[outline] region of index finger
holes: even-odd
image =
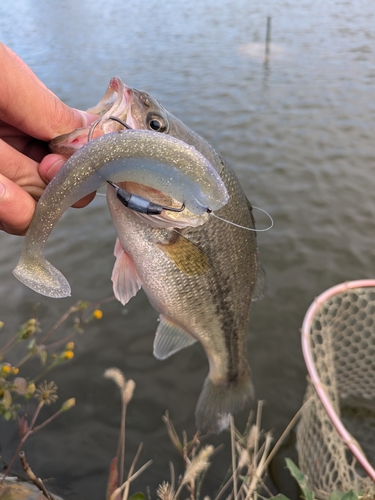
[[[20,235],[25,234],[28,226],[29,225],[35,210],[36,202],[26,191],[6,177],[0,174],[0,230],[3,230],[11,234]]]
[[[0,43],[0,64],[1,68],[0,85],[0,118],[18,129],[35,138],[48,141],[57,136],[87,125],[91,121],[89,115],[69,107],[61,101],[44,85],[24,62],[6,46]]]

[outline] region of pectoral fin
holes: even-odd
[[[187,334],[184,330],[168,319],[161,315],[160,316],[160,323],[157,329],[154,341],[154,346],[153,353],[156,358],[162,360],[167,358],[182,349],[191,345],[196,342],[196,339]]]
[[[195,244],[183,236],[178,232],[174,230],[172,239],[167,243],[161,243],[157,244],[159,248],[165,252],[168,256],[183,273],[187,275],[197,275],[206,273],[209,268],[209,259],[203,250],[202,250]]]
[[[114,252],[116,259],[112,274],[113,288],[115,297],[124,305],[134,296],[141,287],[142,284],[132,260],[123,248],[118,238],[117,237]]]

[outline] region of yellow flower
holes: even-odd
[[[19,369],[16,367],[12,367],[11,371],[13,375],[14,374],[15,375],[19,373]]]
[[[62,358],[68,360],[72,359],[74,356],[74,352],[69,350],[64,352]]]
[[[68,342],[65,347],[66,347],[66,350],[73,350],[75,346],[74,342],[70,341],[72,342]]]
[[[8,364],[4,364],[2,367],[2,371],[4,375],[8,375],[11,371],[11,366]]]
[[[61,408],[62,411],[67,411],[73,407],[75,406],[75,398],[71,398],[64,402]]]
[[[26,394],[27,396],[31,396],[35,392],[36,388],[35,383],[31,382],[28,385]]]
[[[93,311],[93,317],[96,319],[101,319],[103,316],[103,312],[101,310],[97,309]]]

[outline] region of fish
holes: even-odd
[[[116,259],[112,275],[115,297],[125,305],[142,287],[152,305],[160,314],[154,341],[153,352],[156,358],[162,360],[199,341],[208,357],[209,370],[196,406],[195,417],[198,430],[202,433],[217,433],[228,427],[231,415],[245,408],[255,397],[247,351],[247,339],[251,302],[263,298],[266,288],[266,277],[259,258],[252,207],[233,171],[211,145],[169,112],[149,93],[125,86],[119,77],[113,77],[103,99],[88,111],[102,116],[94,131],[95,137],[124,128],[121,122],[132,129],[153,131],[176,138],[198,150],[213,166],[225,185],[230,200],[210,213],[193,214],[186,210],[175,213],[164,211],[156,217],[136,212],[124,206],[118,196],[118,189],[109,185],[107,192],[107,201],[118,236],[114,251]],[[73,154],[87,142],[88,129],[84,128],[53,140],[50,144],[52,151],[67,155]],[[150,187],[136,182],[122,182],[117,187],[159,203],[176,204],[176,199],[170,198],[155,186]],[[213,215],[231,222],[226,223]],[[113,116],[121,121],[115,122]]]
[[[45,259],[44,250],[48,238],[53,228],[65,211],[77,201],[108,182],[120,182],[126,180],[153,186],[174,198],[178,198],[189,211],[196,215],[203,214],[213,205],[219,207],[228,202],[228,193],[218,173],[204,156],[194,148],[173,137],[146,130],[125,130],[108,133],[92,140],[74,153],[47,186],[40,199],[24,240],[19,262],[13,271],[14,276],[30,288],[43,295],[56,298],[70,296],[71,292],[70,285],[62,273]]]

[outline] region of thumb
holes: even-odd
[[[66,160],[63,156],[56,154],[50,154],[45,156],[39,165],[39,175],[47,185],[64,164]]]
[[[21,187],[6,177],[0,174],[0,230],[3,230],[11,234],[22,235],[25,233],[34,213],[36,204],[35,200]]]
[[[69,107],[56,97],[18,57],[0,42],[0,61],[2,77],[0,81],[0,94],[4,97],[0,103],[0,119],[31,136],[44,141],[48,141],[57,136],[88,125],[94,121],[95,116]]]

